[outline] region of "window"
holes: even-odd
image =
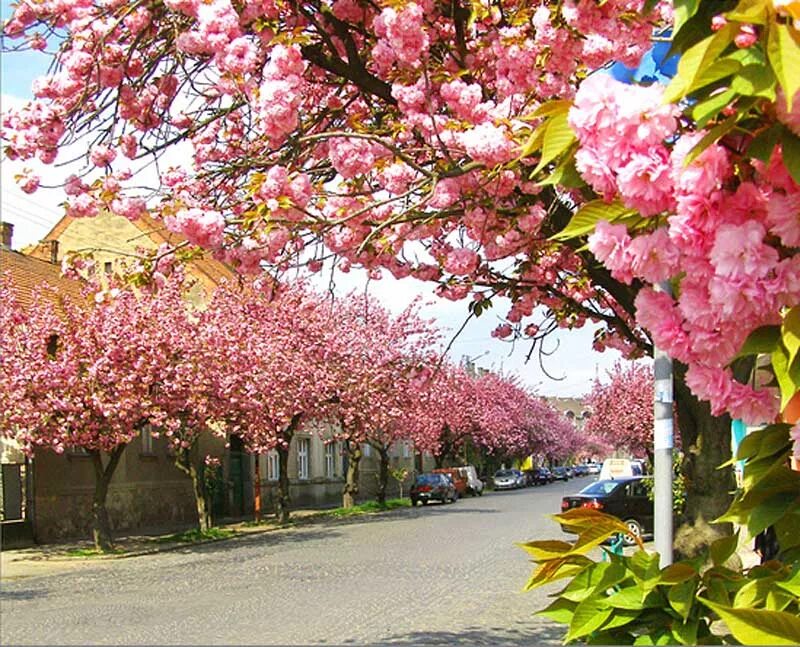
[[[154,438],[152,434],[152,428],[150,424],[146,424],[140,432],[140,438],[141,442],[140,453],[143,455],[154,455]]]
[[[268,481],[277,481],[279,477],[279,456],[277,450],[273,449],[267,453],[267,471],[266,477]]]
[[[111,274],[113,270],[113,263],[107,260],[104,264],[104,270],[105,274]]]
[[[404,442],[403,445],[403,457],[405,458],[409,458],[410,456],[410,445],[408,442]]]
[[[371,454],[371,447],[368,443],[364,443],[362,447],[362,454],[365,458],[370,456]]]
[[[309,467],[309,460],[310,440],[307,438],[298,439],[297,453],[298,463],[298,479],[307,480],[310,472]]]
[[[335,477],[335,456],[336,444],[332,442],[325,445],[325,475],[327,478],[331,478]]]

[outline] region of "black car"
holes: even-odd
[[[545,467],[540,467],[525,471],[530,485],[538,485],[550,483],[553,479],[551,472]]]
[[[450,502],[455,502],[458,498],[458,494],[454,484],[450,477],[444,474],[436,473],[424,473],[417,476],[411,487],[409,496],[410,496],[412,506],[416,506],[419,501],[425,506],[430,500],[437,500],[443,503]]]
[[[570,477],[566,467],[560,466],[553,468],[552,472],[555,480],[559,480],[568,481]]]
[[[624,543],[632,546],[635,542],[633,535],[640,537],[652,534],[654,515],[653,502],[648,495],[647,477],[630,477],[616,479],[602,480],[591,483],[577,494],[563,497],[561,507],[562,512],[579,507],[595,509],[604,513],[615,516],[626,524],[631,534],[624,536]]]

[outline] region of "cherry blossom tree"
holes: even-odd
[[[652,352],[653,341],[678,360],[675,387],[690,484],[687,501],[690,529],[722,511],[730,485],[714,469],[728,457],[728,411],[751,422],[771,419],[800,385],[793,348],[798,290],[795,228],[800,158],[796,5],[786,0],[743,0],[739,3],[674,3],[639,0],[467,3],[402,2],[384,7],[349,1],[288,3],[185,0],[63,3],[22,1],[4,30],[23,47],[47,48],[48,39],[59,46],[52,74],[36,82],[32,104],[4,116],[2,133],[9,158],[53,163],[62,147],[82,141],[88,169],[68,179],[67,212],[88,217],[105,208],[131,218],[150,206],[166,226],[247,272],[269,263],[278,273],[301,261],[315,271],[325,262],[435,281],[440,295],[454,300],[471,296],[470,314],[479,316],[499,294],[513,303],[496,337],[526,337],[533,353],[552,329],[602,322],[595,346],[619,348],[629,359]],[[669,25],[681,64],[670,86],[629,86],[592,72],[616,60],[634,66],[650,46],[651,37]],[[186,163],[162,170],[152,188],[160,199],[147,205],[129,171],[130,159],[143,162],[181,145],[189,152]],[[747,353],[770,352],[782,397],[748,382],[752,362],[735,360],[742,345]],[[674,298],[649,286],[668,279],[679,289]],[[33,192],[39,178],[24,169],[19,182]]]
[[[335,402],[337,393],[328,361],[330,353],[328,346],[334,336],[330,333],[331,305],[301,284],[285,284],[258,281],[242,288],[223,286],[215,293],[211,305],[203,316],[203,336],[214,350],[207,358],[208,367],[214,377],[212,399],[215,419],[224,423],[228,433],[239,435],[250,450],[259,453],[275,449],[279,458],[279,473],[275,513],[282,524],[288,522],[290,511],[288,460],[290,443],[299,429],[312,422],[330,420],[333,414],[329,407]]]
[[[654,414],[652,405],[654,384],[652,369],[647,365],[632,363],[624,365],[618,361],[608,373],[606,383],[596,381],[585,402],[591,412],[591,416],[584,425],[584,431],[605,440],[613,448],[626,451],[640,456],[646,454],[652,463]]]
[[[152,402],[153,389],[163,377],[169,354],[163,352],[163,344],[172,331],[172,321],[182,310],[161,301],[161,291],[136,293],[116,288],[102,290],[95,284],[87,284],[85,300],[61,294],[58,307],[52,300],[37,299],[31,307],[22,309],[14,299],[4,278],[2,287],[4,324],[11,318],[17,325],[5,329],[0,350],[0,388],[4,401],[0,419],[1,433],[15,438],[29,454],[38,446],[62,453],[70,446],[85,449],[91,457],[95,480],[95,488],[92,503],[92,533],[97,550],[108,551],[114,546],[106,504],[109,485],[124,450],[150,420],[165,419]]]
[[[436,356],[437,332],[430,321],[423,320],[419,314],[419,304],[415,302],[395,317],[368,296],[350,295],[337,304],[328,360],[335,388],[336,414],[339,427],[336,437],[343,441],[348,460],[348,467],[343,494],[343,506],[354,506],[359,487],[359,470],[363,444],[368,443],[377,449],[380,458],[378,499],[384,501],[389,474],[389,450],[393,444],[409,436],[409,426],[414,424],[409,415],[409,409],[425,386]]]

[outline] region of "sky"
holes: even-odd
[[[478,366],[516,376],[542,396],[579,397],[589,392],[596,377],[605,382],[606,372],[622,356],[616,351],[596,352],[592,350],[593,327],[589,325],[579,330],[559,330],[546,340],[545,348],[553,353],[544,360],[544,372],[535,354],[527,364],[525,359],[529,346],[519,342],[515,344],[493,338],[489,334],[501,322],[500,317],[506,312],[508,303],[497,302],[491,310],[469,321],[463,331],[453,341],[453,336],[467,318],[469,300],[450,302],[433,296],[433,284],[423,283],[411,278],[399,281],[388,275],[379,281],[366,281],[365,273],[354,271],[347,275],[336,273],[335,282],[338,293],[365,289],[394,312],[399,312],[420,295],[425,304],[422,310],[423,316],[434,319],[445,332],[445,343],[453,342],[449,355],[455,363],[468,356]],[[25,165],[4,159],[0,160],[0,220],[14,224],[14,249],[18,249],[42,239],[62,216],[63,191],[58,184],[73,170],[56,166],[42,167],[27,163],[35,172],[41,172],[43,188],[31,195],[24,194],[17,186],[14,177]],[[0,113],[21,104],[30,97],[31,82],[37,77],[46,73],[50,59],[38,53],[26,52],[0,55]],[[9,16],[9,3],[4,1],[0,7],[3,20]]]

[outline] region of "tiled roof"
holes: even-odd
[[[9,276],[11,281],[11,290],[22,305],[27,308],[32,304],[36,295],[43,295],[48,301],[58,304],[58,294],[65,294],[78,299],[82,297],[79,283],[73,280],[62,277],[60,265],[56,265],[40,259],[27,256],[19,252],[0,248],[0,274]],[[57,294],[45,287],[50,286],[56,290]]]

